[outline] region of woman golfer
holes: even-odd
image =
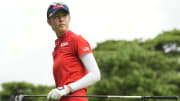
[[[67,5],[63,3],[55,2],[50,5],[47,11],[47,21],[48,23],[56,34],[57,38],[55,41],[55,47],[53,53],[53,57],[54,61],[53,66],[53,71],[54,79],[56,84],[56,88],[52,89],[49,93],[47,98],[48,100],[49,101],[57,100],[62,101],[87,101],[89,100],[85,97],[64,97],[62,96],[69,95],[74,95],[76,96],[83,95],[85,96],[87,91],[87,87],[100,80],[100,73],[99,69],[92,52],[91,48],[89,44],[82,36],[78,35],[73,32],[69,30],[70,17],[70,13],[69,9]]]

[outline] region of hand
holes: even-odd
[[[66,86],[55,88],[53,89],[49,92],[47,97],[48,101],[52,101],[56,100],[56,101],[60,99],[61,97],[66,95],[70,93],[70,91],[69,87],[65,85]]]

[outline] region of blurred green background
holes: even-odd
[[[89,87],[88,95],[96,95],[94,94],[103,95],[118,95],[141,96],[180,96],[180,36],[180,30],[174,30],[163,32],[153,39],[146,40],[136,39],[132,41],[120,40],[109,40],[99,43],[98,43],[97,47],[93,49],[93,52],[97,62],[101,71],[101,81]],[[15,96],[21,94],[46,95],[50,90],[50,89],[54,88],[54,85],[50,86],[44,85],[36,85],[26,82],[15,82],[6,82],[2,84],[2,89],[0,92],[0,101],[13,101]],[[109,99],[89,98],[89,101],[139,101],[136,99]],[[29,99],[24,99],[24,101],[46,101],[46,98],[27,98]]]

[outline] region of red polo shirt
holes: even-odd
[[[54,64],[53,65],[53,72],[56,85],[56,87],[67,85],[80,79],[85,75],[87,74],[87,71],[81,62],[79,57],[84,54],[92,52],[92,51],[89,44],[82,36],[74,34],[72,31],[67,31],[66,33],[62,35],[59,39],[55,40],[55,47],[53,53]],[[59,100],[62,101],[88,101],[88,99],[87,98],[79,97],[63,97]],[[71,95],[86,95],[87,88],[83,88],[85,89],[82,89],[70,94]]]

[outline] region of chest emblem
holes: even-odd
[[[63,42],[63,44],[62,42],[60,46],[63,47],[67,46],[68,44],[68,42]]]

